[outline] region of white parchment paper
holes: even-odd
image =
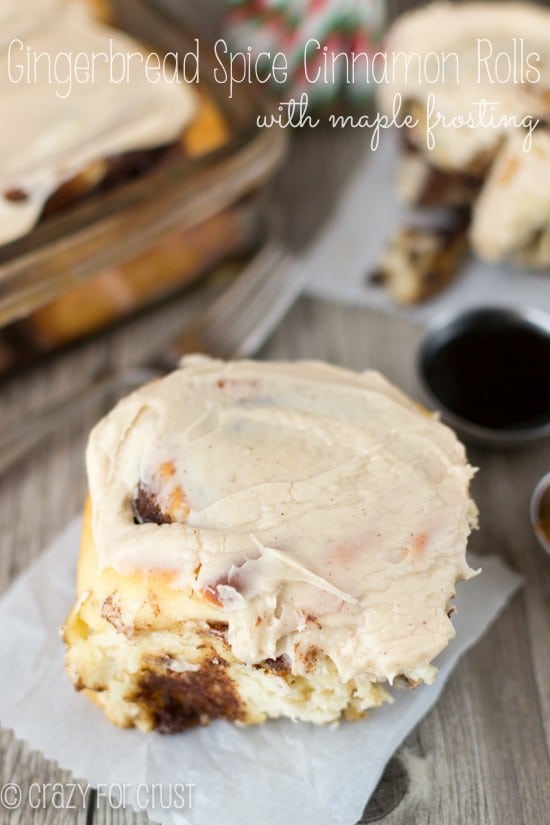
[[[326,226],[304,255],[303,265],[311,272],[306,291],[315,296],[355,306],[369,306],[422,324],[439,312],[489,304],[516,307],[536,307],[550,312],[550,273],[523,270],[501,263],[491,265],[469,256],[455,280],[435,298],[416,307],[409,308],[396,305],[383,287],[370,284],[367,277],[374,269],[391,236],[407,223],[408,211],[398,202],[395,191],[395,180],[398,163],[398,131],[383,133],[378,150],[371,151],[366,142],[365,151]]]
[[[435,702],[459,657],[476,642],[520,585],[520,578],[495,557],[470,558],[472,566],[483,565],[483,575],[458,587],[454,619],[457,635],[437,661],[440,671],[436,684],[406,691],[395,690],[395,703],[373,711],[367,720],[326,728],[280,721],[243,729],[222,722],[171,737],[114,728],[86,698],[74,691],[63,669],[64,650],[58,631],[73,601],[80,526],[77,519],[11,587],[0,601],[0,722],[15,731],[16,736],[92,785],[131,785],[124,798],[141,809],[144,805],[134,796],[140,783],[194,784],[191,810],[149,809],[153,820],[172,825],[303,825],[305,821],[321,825],[352,825],[357,821],[391,754]]]

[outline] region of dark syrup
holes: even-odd
[[[433,393],[450,411],[471,422],[492,429],[518,429],[543,425],[550,420],[550,335],[515,316],[484,316],[481,312],[476,321],[446,331],[424,356],[424,375]]]

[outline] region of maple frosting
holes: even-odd
[[[477,514],[467,488],[474,470],[466,463],[464,449],[450,429],[422,410],[376,372],[356,373],[319,362],[222,362],[195,355],[182,360],[182,368],[126,397],[96,426],[90,438],[87,461],[93,516],[93,532],[101,570],[109,566],[124,575],[160,576],[187,597],[214,594],[221,620],[228,622],[228,639],[236,656],[249,664],[286,654],[297,674],[303,670],[311,647],[330,656],[343,680],[365,672],[375,680],[392,680],[399,675],[431,682],[436,670],[429,664],[455,633],[447,612],[457,581],[474,575],[465,559],[466,540]],[[138,488],[155,490],[160,507],[169,507],[177,489],[182,519],[171,523],[136,523],[134,506]],[[159,469],[163,466],[171,468],[159,486]]]
[[[135,150],[154,148],[175,141],[194,114],[194,98],[189,86],[173,79],[173,72],[155,72],[135,55],[147,55],[142,46],[123,33],[93,20],[81,5],[63,0],[0,0],[0,91],[2,127],[0,131],[0,245],[23,235],[35,225],[49,196],[93,161]]]
[[[526,132],[519,124],[527,116],[543,120],[550,115],[550,12],[545,8],[525,3],[435,3],[403,15],[391,28],[386,44],[388,53],[397,55],[389,83],[380,85],[380,100],[385,111],[392,112],[395,94],[401,94],[403,101],[414,101],[428,109],[430,95],[434,102],[429,122],[434,145],[430,152],[433,164],[444,168],[463,169],[492,153],[506,134]],[[428,152],[425,122],[415,134],[415,140]],[[472,118],[471,125],[452,125],[453,118]],[[489,104],[482,120],[479,101],[485,101]],[[445,118],[445,122],[436,122],[439,113]]]

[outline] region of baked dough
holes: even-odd
[[[3,0],[0,6],[0,65],[0,93],[3,122],[10,125],[0,131],[0,245],[21,237],[34,227],[46,209],[70,203],[102,184],[113,174],[120,177],[120,163],[132,173],[145,163],[153,164],[156,152],[177,143],[192,120],[196,109],[196,96],[190,84],[172,81],[171,75],[160,73],[153,83],[147,63],[148,50],[130,36],[94,18],[99,8],[93,3],[77,3],[60,0]]]
[[[66,622],[67,670],[76,687],[87,692],[116,724],[172,732],[216,718],[251,724],[280,716],[320,723],[358,717],[389,698],[386,685],[430,683],[437,673],[432,661],[455,633],[449,616],[456,581],[474,575],[464,559],[466,540],[477,514],[467,490],[472,471],[454,434],[374,371],[360,374],[316,362],[281,363],[221,362],[197,356],[185,359],[181,369],[125,398],[94,430],[86,453],[91,496],[84,521],[76,603]]]
[[[417,124],[403,130],[404,148],[396,189],[404,202],[415,207],[472,209],[469,239],[473,251],[485,261],[507,261],[542,269],[550,269],[550,9],[527,3],[437,2],[404,14],[391,26],[386,43],[388,55],[397,55],[388,83],[380,84],[380,106],[388,114],[394,110],[396,96],[400,96],[402,106]],[[410,304],[432,296],[421,289],[422,273],[419,267],[410,266],[410,279],[418,288],[392,294],[396,300]],[[398,269],[392,270],[390,281],[400,279],[403,255],[397,257]],[[389,253],[404,246],[399,238],[391,240]],[[443,287],[450,278],[441,277],[438,283]]]

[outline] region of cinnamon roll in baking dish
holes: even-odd
[[[87,454],[90,494],[84,521],[78,577],[78,597],[64,628],[67,670],[75,686],[99,704],[114,724],[171,732],[219,718],[246,724],[281,716],[324,724],[343,717],[353,719],[389,699],[386,685],[430,683],[437,673],[432,661],[455,633],[449,615],[456,582],[474,575],[465,560],[466,541],[477,515],[468,491],[472,471],[454,434],[375,372],[356,373],[317,362],[277,363],[241,362],[226,363],[197,356],[184,359],[180,369],[126,397],[92,432]]]
[[[0,92],[3,122],[10,125],[0,131],[0,245],[29,233],[44,214],[56,212],[98,189],[132,176],[153,165],[170,146],[176,146],[194,118],[197,108],[197,96],[189,84],[172,82],[160,72],[153,83],[147,67],[148,51],[137,41],[97,18],[104,16],[105,4],[72,0],[3,0],[0,9],[1,36],[0,41]]]
[[[48,303],[29,302],[33,311],[6,333],[7,367],[0,356],[0,370],[18,368],[46,353],[93,332],[181,289],[227,256],[248,251],[259,231],[250,204],[219,202],[219,211],[190,227],[172,223],[142,246],[134,241],[146,234],[133,212],[145,199],[131,187],[165,167],[192,171],[197,160],[228,144],[235,130],[206,84],[191,83],[178,71],[172,54],[154,50],[123,31],[116,24],[128,21],[135,5],[99,0],[1,0],[0,7],[0,91],[2,126],[0,133],[0,242],[1,266],[24,255],[48,225],[63,224],[57,219],[72,212],[78,216],[77,230],[68,230],[69,249],[44,268],[45,252],[52,239],[39,241],[36,264]],[[90,246],[88,278],[84,280],[70,250],[75,235],[113,208],[110,197],[119,197],[118,215],[127,215],[127,252],[123,258],[103,260],[96,245]],[[51,271],[58,273],[52,290],[48,286]],[[135,27],[146,37],[148,33],[144,22]],[[95,205],[85,217],[86,203],[95,201]],[[61,240],[53,231],[54,245]],[[158,192],[153,186],[151,204]],[[8,282],[18,288],[18,278]],[[126,5],[126,13],[115,19]]]

